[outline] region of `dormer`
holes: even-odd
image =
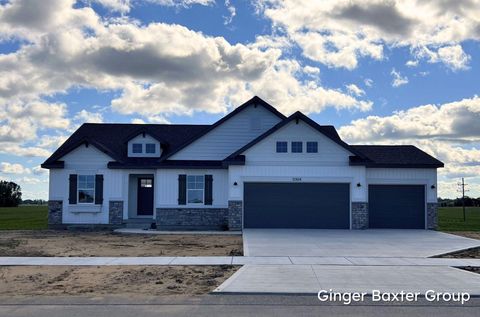
[[[157,139],[145,132],[141,132],[141,133],[134,137],[129,140],[127,145],[128,147],[128,157],[160,157],[162,153],[161,143]]]

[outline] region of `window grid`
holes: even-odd
[[[202,175],[188,175],[187,178],[187,202],[190,204],[200,204],[204,203],[204,176]]]
[[[151,143],[147,143],[146,146],[146,153],[151,154],[155,153],[156,151],[156,144]]]
[[[78,178],[77,183],[77,187],[78,203],[89,204],[94,203],[95,191],[95,176],[93,175],[79,175]]]
[[[142,153],[143,149],[143,145],[140,143],[133,143],[132,146],[132,153]]]
[[[318,151],[318,142],[313,142],[313,141],[311,142],[307,142],[306,149],[307,147],[307,153],[317,153]]]
[[[276,152],[279,153],[287,153],[288,151],[288,143],[285,141],[278,141],[276,144]]]
[[[291,146],[292,148],[292,153],[302,153],[303,151],[303,143],[299,141],[293,141]]]

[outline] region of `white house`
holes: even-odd
[[[120,226],[134,222],[155,223],[159,229],[207,229],[240,230],[244,228],[333,228],[352,229],[375,228],[435,228],[437,220],[437,169],[444,164],[414,146],[387,146],[349,145],[342,141],[333,126],[320,125],[298,111],[287,118],[260,98],[254,97],[214,124],[210,125],[124,124],[84,124],[56,151],[41,166],[50,170],[49,195],[49,223],[51,227],[78,225],[101,225]]]

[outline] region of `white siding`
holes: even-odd
[[[365,168],[360,166],[346,166],[342,167],[334,166],[276,166],[248,165],[244,166],[231,166],[229,170],[229,200],[243,200],[243,188],[244,182],[292,182],[296,181],[300,182],[351,183],[351,201],[366,201]],[[356,187],[358,182],[363,186]],[[233,185],[236,181],[237,186]]]
[[[154,138],[147,134],[146,133],[144,138],[143,134],[140,134],[134,138],[131,139],[128,143],[128,156],[131,157],[160,157],[162,152],[161,148],[160,147],[160,143]],[[143,149],[142,153],[133,153],[132,150],[132,145],[133,143],[137,143],[142,144]],[[155,144],[156,153],[146,153],[146,146],[144,146],[148,143],[153,144]]]
[[[426,196],[427,202],[437,202],[437,169],[420,169],[398,168],[367,168],[366,175],[368,184],[409,184],[426,185]],[[430,187],[434,185],[434,190]]]
[[[167,170],[157,170],[156,179],[156,208],[170,208],[177,207],[186,208],[190,207],[195,208],[228,208],[228,170],[195,170],[173,169],[169,169]],[[212,175],[213,179],[213,205],[178,205],[178,174],[195,175]]]
[[[96,148],[92,144],[87,147],[85,145],[81,145],[58,160],[65,161],[64,169],[82,169],[89,170],[102,168],[106,168],[109,161],[114,160],[106,154]]]
[[[288,165],[341,166],[347,166],[349,163],[349,156],[354,155],[343,148],[321,133],[311,127],[302,121],[297,123],[293,121],[288,124],[244,152],[247,165],[255,164],[256,165],[278,165],[279,162],[283,165]],[[288,153],[276,153],[276,141],[288,141]],[[303,153],[291,153],[291,141],[303,141]],[[318,142],[318,153],[306,153],[306,142],[313,141]]]
[[[251,105],[231,118],[174,155],[169,159],[176,160],[221,160],[234,152],[281,121],[280,119],[262,106],[255,107]]]

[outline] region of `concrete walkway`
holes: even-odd
[[[170,257],[166,256],[164,257],[0,257],[0,266],[25,265],[45,265],[49,266],[70,265],[88,266],[89,265],[266,265],[294,266],[309,265],[327,265],[350,266],[463,266],[480,266],[480,259],[455,259],[445,258],[383,257],[312,257],[296,256],[260,257],[230,256]]]

